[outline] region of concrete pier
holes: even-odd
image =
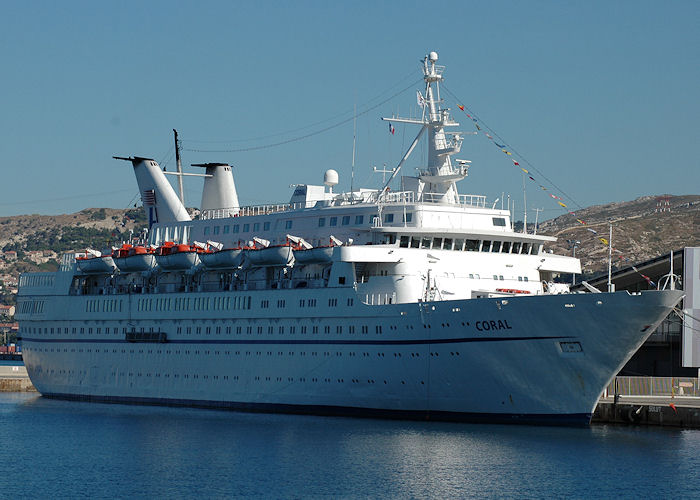
[[[603,423],[634,425],[646,425],[700,429],[700,397],[678,396],[618,396],[617,399],[610,397],[601,398],[594,412],[592,419],[592,424]]]
[[[36,392],[27,373],[26,367],[22,366],[0,366],[0,392]]]

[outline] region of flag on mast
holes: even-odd
[[[389,132],[393,135],[395,134],[395,130],[394,126],[390,123],[389,124]]]

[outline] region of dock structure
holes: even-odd
[[[691,428],[700,428],[700,386],[698,378],[678,377],[616,377],[606,390],[597,405],[592,418],[592,423],[631,424]]]
[[[36,390],[33,385],[24,366],[20,365],[13,365],[9,366],[0,366],[0,392],[35,392]]]

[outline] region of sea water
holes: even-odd
[[[193,409],[102,404],[51,400],[35,394],[0,393],[0,461],[3,465],[2,498],[36,497],[105,498],[123,497],[190,498],[232,497],[281,498],[329,497],[338,498],[581,497],[596,498],[700,497],[700,431],[643,427],[594,426],[587,428],[481,425],[247,413]]]

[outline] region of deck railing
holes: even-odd
[[[630,376],[618,376],[609,384],[604,394],[605,397],[624,396],[681,396],[700,397],[700,392],[698,378],[684,377],[660,377]]]

